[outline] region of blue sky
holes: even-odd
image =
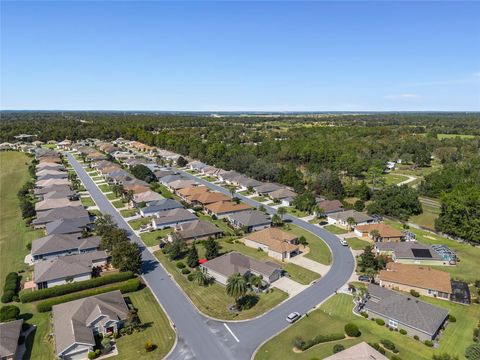
[[[478,22],[480,3],[476,2],[253,2],[143,2],[137,1],[33,2],[1,1],[1,84],[0,105],[2,109],[69,109],[243,111],[344,111],[424,110],[463,111],[480,110],[480,29]]]

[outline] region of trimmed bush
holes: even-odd
[[[456,317],[452,315],[449,315],[448,317],[448,321],[453,323],[457,321]]]
[[[387,349],[392,351],[396,349],[396,348],[395,344],[391,341],[387,339],[383,339],[380,341],[384,348],[385,347]]]
[[[405,329],[401,329],[399,330],[400,334],[405,335],[407,334],[407,331]]]
[[[1,298],[1,302],[6,304],[12,301],[14,296],[15,296],[15,292],[11,290],[8,290],[4,292]]]
[[[301,350],[304,351],[318,344],[333,341],[340,340],[345,338],[345,334],[330,334],[328,335],[318,335],[312,339],[307,340],[305,341],[300,338],[296,338],[294,343],[295,347],[296,347]]]
[[[96,358],[97,356],[95,352],[94,351],[90,351],[89,353],[88,351],[87,357],[88,355],[88,359],[92,360]]]
[[[187,268],[183,268],[181,271],[182,274],[186,275],[191,273],[191,271]]]
[[[385,350],[382,346],[379,345],[379,343],[369,343],[369,345],[382,354],[385,355],[386,351]]]
[[[346,334],[350,337],[357,337],[361,334],[358,328],[358,326],[352,323],[349,323],[344,326],[344,330]]]
[[[81,292],[66,295],[43,301],[37,304],[37,312],[46,312],[51,311],[52,307],[55,305],[79,299],[100,294],[116,290],[120,290],[122,293],[126,293],[135,291],[139,289],[141,285],[140,279],[134,278],[129,280],[107,287],[95,289],[91,289]]]
[[[334,345],[332,353],[335,354],[344,350],[346,348],[341,344],[337,344],[335,345]]]
[[[363,311],[359,314],[362,316],[367,319],[368,317],[368,313],[365,311]]]
[[[420,294],[416,291],[413,289],[411,289],[410,292],[411,295],[418,298],[419,296],[420,298]]]
[[[0,322],[4,322],[8,321],[15,320],[17,319],[20,313],[20,309],[17,306],[13,305],[7,305],[0,308]]]
[[[194,275],[190,273],[187,277],[188,281],[193,281],[194,277]]]
[[[182,262],[180,261],[176,263],[176,266],[178,269],[182,269],[186,267],[186,265]]]
[[[19,280],[20,280],[19,275],[15,272],[9,272],[5,278],[5,282],[3,290],[3,294],[1,298],[1,302],[3,303],[7,303],[11,302],[16,295],[18,290]]]
[[[385,321],[382,319],[379,318],[375,319],[375,321],[378,325],[382,326],[385,325]]]
[[[25,303],[65,295],[75,292],[97,287],[123,281],[133,278],[134,276],[133,272],[127,271],[103,276],[79,282],[74,282],[49,288],[39,290],[32,292],[20,292],[20,302]]]
[[[425,343],[424,344],[429,347],[433,347],[433,342],[431,340],[427,340],[423,342]]]
[[[413,338],[416,340],[419,340],[419,337],[416,335],[415,334]]]

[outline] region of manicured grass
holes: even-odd
[[[7,273],[28,268],[24,261],[24,257],[30,252],[26,249],[26,245],[30,243],[35,239],[44,235],[42,230],[32,230],[26,226],[22,218],[17,196],[17,192],[29,178],[28,169],[28,165],[32,160],[23,153],[10,151],[6,152],[0,152],[0,289],[3,289],[4,280]]]
[[[242,190],[244,191],[237,192],[237,194],[245,196],[247,195],[251,195],[253,193],[247,190]]]
[[[362,240],[356,237],[352,237],[352,238],[345,239],[350,247],[351,248],[354,250],[362,250],[367,246],[372,244],[367,241],[363,240]]]
[[[145,330],[121,337],[117,341],[119,354],[111,359],[126,360],[139,358],[144,359],[162,359],[170,350],[175,342],[175,334],[165,313],[147,287],[142,290],[128,294],[127,298],[129,298],[133,305],[138,311],[138,315],[142,324],[146,325]],[[154,351],[147,353],[144,348],[145,341],[150,341],[157,347]]]
[[[110,192],[112,191],[111,187],[107,184],[101,184],[103,185],[99,185],[99,189],[103,192],[105,193],[106,192]]]
[[[298,237],[303,236],[307,239],[309,249],[310,249],[309,253],[304,256],[325,265],[329,265],[332,259],[330,249],[323,240],[312,233],[292,224],[288,224],[284,229],[298,236]]]
[[[21,312],[20,316],[30,325],[36,325],[36,330],[31,333],[27,338],[25,343],[27,350],[23,358],[26,359],[34,359],[51,360],[55,359],[53,344],[49,335],[53,332],[51,324],[51,312],[41,313],[37,312],[33,303],[27,304],[16,303],[15,305],[19,307]]]
[[[267,294],[263,293],[259,295],[259,301],[252,308],[236,313],[232,313],[227,308],[234,303],[234,299],[227,295],[225,287],[217,283],[204,287],[192,282],[189,282],[185,276],[180,273],[173,262],[169,261],[165,255],[161,251],[157,251],[155,255],[163,265],[172,275],[194,304],[198,307],[200,311],[210,316],[220,319],[228,320],[235,319],[248,319],[264,313],[287,298],[289,296],[282,291],[275,289],[271,292]]]
[[[134,230],[139,230],[142,225],[145,225],[152,222],[152,217],[145,217],[147,218],[143,218],[132,220],[128,222]]]
[[[440,212],[440,208],[435,206],[428,205],[424,203],[422,203],[423,214],[410,217],[409,222],[422,226],[426,228],[434,230],[435,228],[435,221],[438,217]]]
[[[118,208],[116,209],[122,208],[126,206],[127,205],[120,200],[114,200],[116,201],[112,201],[112,205],[116,208]]]
[[[345,234],[349,232],[348,230],[341,228],[335,225],[327,225],[323,228],[326,230],[334,234],[339,234],[337,235],[344,234]]]
[[[103,180],[103,177],[101,176],[96,176],[92,177],[92,180],[94,181],[98,181]]]
[[[87,207],[94,206],[96,205],[92,198],[90,197],[81,197],[81,199],[80,199],[82,204]]]
[[[107,199],[112,200],[120,200],[114,193],[110,193],[106,195]]]
[[[169,228],[165,229],[159,230],[143,233],[140,236],[142,240],[148,247],[156,245],[160,244],[159,243],[161,238],[167,237],[173,230],[172,228]]]
[[[333,345],[339,343],[345,346],[349,347],[362,341],[371,342],[377,342],[383,339],[389,339],[394,343],[399,351],[398,356],[404,360],[431,360],[434,350],[406,335],[402,335],[398,332],[389,331],[385,326],[379,326],[374,322],[352,314],[353,303],[351,295],[339,294],[334,296],[321,305],[320,309],[314,311],[262,346],[257,353],[256,360],[271,359],[301,359],[324,358],[332,354]],[[455,304],[450,304],[441,300],[432,299],[439,305],[452,307],[451,311],[457,318],[457,322],[449,324],[440,341],[440,348],[435,353],[447,352],[453,355],[457,355],[462,359],[465,346],[471,342],[471,336],[473,328],[479,316],[480,308],[471,306],[467,307]],[[298,336],[305,339],[309,339],[319,334],[325,335],[338,332],[343,332],[343,326],[349,322],[353,322],[358,326],[362,334],[359,338],[342,340],[332,343],[319,344],[304,352],[298,353],[293,352],[293,340]],[[464,319],[459,313],[463,311],[464,315],[469,314],[470,319]]]
[[[206,176],[202,178],[209,182],[213,182],[217,181],[217,179],[213,177],[207,176]]]
[[[135,209],[124,209],[126,210],[121,210],[120,213],[123,217],[129,217],[133,216],[137,214],[137,210]]]
[[[478,273],[478,259],[480,259],[480,248],[476,248],[466,243],[462,243],[448,239],[430,232],[413,228],[410,228],[409,231],[413,232],[417,237],[418,242],[426,244],[441,244],[446,245],[456,252],[461,261],[454,266],[437,266],[436,268],[450,273],[454,278],[469,282],[473,282],[479,278]],[[402,227],[400,223],[388,220],[384,222],[401,231]]]
[[[264,201],[270,200],[266,197],[262,196],[255,196],[257,197],[252,197],[251,199],[258,202],[266,202]]]
[[[408,180],[408,177],[403,175],[391,173],[384,175],[385,181],[385,183],[388,185],[395,185],[403,181]]]
[[[167,187],[159,183],[154,185],[154,191],[155,191],[159,193],[165,198],[169,199],[173,199],[174,197],[174,196]]]
[[[320,275],[316,273],[292,263],[281,262],[269,257],[266,252],[247,246],[242,242],[240,240],[232,241],[229,240],[230,238],[219,239],[219,243],[221,247],[221,251],[224,252],[236,251],[256,259],[264,261],[269,261],[277,264],[290,274],[291,279],[305,285],[316,279],[320,278]]]
[[[205,214],[201,212],[198,212],[197,215],[199,219],[210,222],[215,225],[223,231],[225,235],[233,235],[234,233],[233,229],[229,226],[227,222],[226,222],[221,219],[213,220],[210,216]]]
[[[92,209],[94,210],[89,210],[89,213],[93,214],[91,215],[100,216],[102,214],[100,210],[96,209]]]
[[[309,215],[307,212],[296,209],[293,207],[285,207],[286,211],[286,213],[300,218],[305,217]]]

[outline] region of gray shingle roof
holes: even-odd
[[[360,223],[370,221],[374,220],[373,219],[373,218],[366,214],[353,210],[347,210],[341,212],[335,213],[328,216],[329,217],[336,220],[347,221],[348,218],[352,217],[355,221],[356,223]]]
[[[278,190],[282,188],[281,186],[273,183],[264,183],[260,185],[255,187],[254,186],[254,190],[259,193],[269,193]]]
[[[241,226],[257,226],[261,225],[270,224],[271,220],[269,216],[262,212],[255,210],[249,211],[244,211],[233,214],[228,216],[231,220],[237,223]]]
[[[158,217],[154,219],[155,224],[160,225],[166,224],[170,224],[178,222],[193,220],[195,220],[198,218],[196,216],[187,210],[182,208],[170,210],[164,211],[159,213]]]
[[[209,236],[211,236],[222,233],[222,230],[213,224],[209,222],[201,220],[197,220],[181,225],[181,229],[178,233],[182,239],[186,240],[195,238],[199,238]]]
[[[23,321],[21,318],[20,320],[10,321],[11,322],[0,323],[0,358],[7,358],[15,354],[17,350],[19,337],[21,332]]]
[[[87,326],[93,321],[102,315],[107,317],[102,319],[102,323],[111,320],[117,321],[126,319],[128,314],[128,308],[119,290],[110,292],[73,301],[53,306],[52,310],[53,318],[55,340],[56,352],[59,355],[70,346],[76,342],[86,344],[95,345],[95,342],[92,330]]]
[[[95,249],[99,247],[101,239],[101,237],[97,236],[79,239],[76,235],[64,234],[60,235],[50,235],[37,239],[32,242],[31,255],[36,256],[49,254],[57,252],[76,251],[84,251],[90,249]]]
[[[149,203],[148,206],[141,209],[144,213],[154,213],[156,212],[170,210],[178,208],[183,208],[183,205],[177,201],[172,199],[161,199],[163,200],[154,201]]]
[[[44,260],[36,263],[34,267],[34,281],[37,283],[74,276],[88,273],[92,271],[92,261],[107,259],[108,257],[105,251],[95,251],[93,252],[85,253],[74,255],[64,256],[50,260]]]
[[[42,188],[35,189],[34,192],[35,195],[42,195],[51,192],[55,191],[59,191],[63,189],[70,189],[70,187],[67,183],[66,185],[54,185]]]
[[[412,327],[430,335],[434,335],[445,320],[448,315],[448,310],[428,304],[410,296],[405,296],[377,285],[369,284],[368,291],[370,297],[365,304],[365,308],[369,311],[397,321],[402,324]]]
[[[76,218],[85,217],[89,216],[87,210],[81,206],[67,206],[69,207],[64,207],[52,209],[47,211],[41,212],[37,214],[37,219],[33,220],[32,224],[36,225],[43,224],[57,220],[62,219],[71,219]]]
[[[443,257],[436,252],[431,246],[427,245],[420,244],[416,242],[383,242],[375,244],[376,248],[381,252],[388,252],[393,251],[396,259],[402,259],[431,260],[442,261]]]
[[[78,233],[82,232],[87,225],[91,223],[90,217],[86,216],[88,217],[84,217],[69,219],[60,219],[47,223],[46,228],[46,232],[48,235],[59,234],[67,234]]]

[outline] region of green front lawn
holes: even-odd
[[[399,174],[389,173],[384,176],[386,185],[395,185],[402,182],[409,179],[408,178],[408,177],[404,175]]]
[[[187,280],[186,276],[182,275],[175,265],[175,263],[170,261],[161,251],[157,251],[155,255],[167,270],[174,277],[176,282],[181,286],[190,299],[200,311],[212,317],[224,320],[236,320],[253,318],[264,313],[280,303],[289,296],[282,291],[275,289],[271,292],[267,294],[262,292],[259,296],[259,301],[252,308],[236,313],[229,311],[228,307],[234,303],[234,299],[227,295],[225,287],[217,283],[204,287]]]
[[[26,226],[21,214],[17,193],[19,190],[29,178],[28,169],[28,165],[32,160],[23,153],[19,152],[7,151],[9,152],[0,152],[0,289],[3,289],[4,280],[7,273],[28,268],[24,262],[24,258],[29,252],[25,246],[35,239],[44,236],[43,230],[34,230]]]
[[[298,237],[303,236],[307,239],[309,249],[310,249],[309,253],[305,255],[305,257],[318,262],[325,265],[329,265],[332,259],[330,250],[326,243],[323,240],[312,233],[297,226],[292,224],[287,224],[283,229],[298,236]]]
[[[257,197],[252,197],[251,200],[259,202],[264,202],[270,199],[266,198],[268,197],[260,196],[255,196]]]
[[[37,326],[36,328],[26,339],[26,352],[23,358],[26,359],[34,359],[51,360],[55,359],[53,344],[49,335],[51,334],[53,330],[51,324],[51,312],[42,313],[38,313],[33,303],[26,304],[16,303],[15,305],[19,307],[21,312],[20,317],[24,319],[28,324]]]
[[[138,315],[142,324],[146,325],[144,330],[117,339],[117,345],[119,354],[111,359],[119,360],[123,359],[128,360],[137,358],[146,359],[162,359],[170,350],[175,342],[175,333],[171,326],[170,322],[165,313],[147,287],[142,290],[128,294],[127,298],[129,298],[135,308],[138,309]],[[154,351],[147,353],[144,348],[145,341],[150,341],[157,347]]]
[[[363,240],[360,239],[356,237],[352,237],[352,238],[345,239],[350,247],[351,248],[354,250],[362,250],[367,246],[372,244],[367,241]]]
[[[96,176],[92,177],[92,180],[94,181],[98,181],[103,180],[103,177],[101,176]]]
[[[413,228],[410,228],[409,231],[413,232],[417,237],[418,242],[426,244],[438,244],[445,245],[455,251],[460,260],[455,266],[436,266],[437,269],[448,272],[456,279],[462,280],[470,283],[479,279],[478,270],[478,259],[480,259],[480,248],[476,248],[466,243],[462,243],[452,240],[446,238],[427,231]],[[386,223],[397,229],[402,230],[402,224],[389,220],[385,220]]]
[[[140,234],[140,236],[142,240],[148,247],[158,245],[160,241],[160,239],[167,237],[173,230],[172,228],[166,228],[168,229],[157,230]]]
[[[120,213],[123,217],[129,217],[133,216],[137,214],[137,210],[135,209],[124,209],[126,210],[121,210]]]
[[[112,200],[119,200],[121,199],[117,197],[117,195],[112,192],[113,193],[110,193],[106,195],[107,199]]]
[[[82,204],[87,207],[93,206],[97,206],[91,197],[81,197],[81,199],[80,199]]]
[[[333,345],[339,343],[349,347],[362,341],[371,342],[378,342],[382,339],[390,339],[399,351],[397,355],[404,360],[431,360],[433,353],[440,353],[444,352],[464,358],[463,354],[465,347],[472,343],[472,331],[480,316],[480,308],[476,306],[465,306],[446,302],[441,300],[429,299],[437,305],[450,308],[451,314],[457,317],[457,322],[449,324],[440,341],[440,348],[435,351],[407,335],[402,335],[398,332],[390,331],[384,326],[379,326],[374,322],[352,314],[353,302],[351,296],[344,294],[338,294],[326,301],[319,309],[314,311],[269,341],[260,348],[255,358],[256,360],[279,359],[303,359],[324,358],[332,354]],[[330,343],[319,344],[303,352],[297,353],[293,352],[293,342],[296,336],[308,339],[320,334],[325,335],[333,333],[342,332],[344,325],[349,322],[353,322],[358,326],[362,334],[359,338],[347,339]]]
[[[151,187],[152,187],[152,190],[157,192],[161,194],[164,198],[171,199],[175,198],[174,197],[174,196],[167,187],[163,185],[158,183],[154,183]]]
[[[307,212],[299,210],[293,207],[285,207],[286,211],[286,213],[300,218],[305,217],[309,215]]]
[[[116,209],[122,208],[126,206],[127,205],[120,200],[114,200],[116,201],[112,201],[112,205],[116,208],[118,208]]]
[[[327,225],[323,228],[326,230],[334,234],[340,235],[341,234],[345,234],[349,232],[349,231],[343,228],[341,228],[335,225]]]
[[[135,230],[139,230],[142,225],[145,225],[151,223],[152,219],[152,217],[144,217],[146,218],[141,218],[129,221],[130,226]]]
[[[314,272],[298,265],[291,263],[283,263],[283,269],[289,274],[291,279],[301,284],[306,285],[310,284],[311,282],[320,278],[320,274]]]
[[[198,212],[197,215],[201,220],[207,221],[215,225],[223,231],[225,235],[234,235],[234,230],[229,226],[227,222],[222,219],[213,220],[211,216],[207,215],[202,212]]]
[[[105,193],[107,192],[111,192],[112,191],[111,187],[107,184],[103,184],[98,186],[101,191]]]

